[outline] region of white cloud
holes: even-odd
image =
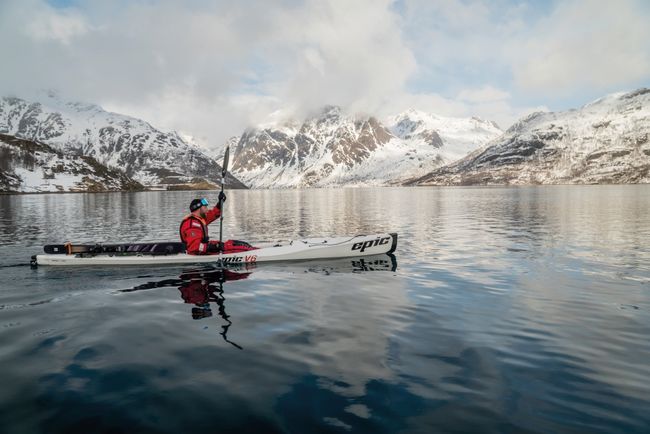
[[[528,37],[513,44],[511,60],[515,82],[521,89],[538,94],[555,95],[587,89],[598,91],[619,87],[624,88],[632,83],[650,79],[650,28],[647,11],[648,5],[632,0],[611,1],[585,0],[563,2],[547,17],[539,21],[528,33]]]
[[[411,51],[402,40],[398,16],[389,9],[389,1],[360,1],[350,2],[336,0],[328,2],[309,1],[294,9],[280,11],[273,17],[278,31],[267,38],[264,48],[274,63],[275,80],[268,86],[268,91],[285,99],[300,112],[312,110],[326,104],[333,104],[368,109],[377,107],[384,103],[387,97],[402,90],[407,80],[415,71],[416,63]]]
[[[510,99],[510,94],[506,91],[487,85],[477,89],[464,89],[459,92],[457,99],[473,103],[491,102],[498,101],[502,101]]]
[[[427,94],[404,94],[378,113],[383,117],[387,117],[411,108],[450,117],[466,117],[477,116],[487,120],[494,121],[503,129],[507,128],[520,118],[536,111],[549,111],[548,107],[541,105],[535,106],[519,105],[513,104],[503,92],[497,89],[484,88],[480,89],[464,89],[458,95],[463,95],[466,99],[456,98],[447,98],[438,94],[431,93]]]
[[[437,2],[422,0],[405,0],[404,13],[406,37],[416,56],[421,76],[418,83],[426,89],[425,95],[436,95],[436,98],[418,98],[437,102],[433,105],[450,114],[476,114],[496,121],[504,127],[533,110],[547,110],[546,105],[558,104],[553,109],[565,109],[567,104],[579,106],[608,92],[630,89],[648,83],[650,76],[650,29],[648,25],[650,6],[647,2],[630,0],[616,2],[593,0],[574,0],[543,3],[476,0],[452,0]]]
[[[40,41],[52,40],[57,41],[68,46],[73,39],[82,36],[89,31],[89,26],[83,16],[77,12],[68,10],[58,11],[48,6],[44,6],[43,10],[37,10],[29,17],[27,17],[25,30],[28,36]]]
[[[525,19],[530,12],[526,5],[506,2],[476,0],[472,1],[455,0],[439,1],[417,0],[406,0],[404,13],[407,24],[406,31],[421,64],[434,72],[434,77],[447,81],[453,81],[453,74],[463,79],[470,77],[483,77],[488,83],[502,78],[492,76],[502,69],[506,71],[509,65],[503,62],[504,46],[523,32],[526,27]]]
[[[397,3],[387,0],[328,1],[304,0],[274,3],[256,2],[146,0],[75,3],[79,7],[54,8],[42,0],[0,0],[0,40],[5,41],[0,76],[0,92],[27,96],[36,89],[55,88],[65,97],[97,103],[109,109],[140,117],[159,127],[182,131],[213,145],[277,113],[298,116],[328,104],[338,104],[351,111],[390,115],[410,107],[451,116],[479,115],[506,126],[536,106],[535,96],[565,95],[580,89],[619,87],[650,76],[647,5],[631,0],[616,2],[575,1],[558,3],[542,11],[527,3],[451,0],[440,2],[413,0]]]
[[[28,95],[36,88],[54,88],[67,97],[95,102],[114,110],[123,110],[134,116],[141,116],[159,127],[180,130],[218,142],[260,118],[263,110],[267,114],[281,109],[288,113],[299,114],[329,104],[373,110],[385,102],[389,96],[400,92],[417,66],[412,53],[402,41],[398,15],[390,9],[390,0],[349,2],[338,0],[276,3],[272,9],[265,3],[193,2],[189,5],[169,1],[101,2],[81,4],[80,8],[55,9],[41,0],[9,1],[0,5],[0,39],[11,41],[6,63],[0,71],[0,92]]]

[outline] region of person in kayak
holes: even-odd
[[[188,254],[200,255],[218,253],[222,251],[223,247],[219,241],[209,240],[208,225],[217,219],[221,216],[221,207],[226,199],[226,195],[220,191],[218,203],[211,209],[208,208],[209,204],[206,198],[192,200],[189,207],[191,213],[184,217],[182,221],[179,229],[181,241],[186,244],[186,250]]]
[[[220,191],[217,204],[211,209],[209,209],[209,204],[206,198],[192,200],[190,204],[190,209],[191,213],[183,218],[179,230],[181,240],[186,246],[186,253],[194,255],[204,255],[208,254],[244,252],[257,249],[244,241],[232,240],[228,240],[222,243],[218,241],[209,239],[208,229],[208,225],[219,218],[222,212],[222,205],[226,200],[226,195]]]

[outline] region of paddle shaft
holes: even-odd
[[[219,200],[220,210],[220,231],[219,240],[220,246],[222,245],[223,231],[223,209],[224,203],[220,201]],[[224,184],[223,179],[222,177],[221,188],[221,192],[225,191],[224,190]]]
[[[227,170],[229,157],[229,145],[225,151],[224,156],[221,174],[221,193],[224,193],[225,179],[227,174]],[[219,245],[222,249],[223,235],[223,227],[224,203],[219,199],[220,217],[220,228]]]

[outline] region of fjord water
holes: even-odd
[[[513,188],[374,188],[228,192],[224,231],[230,239],[269,240],[391,231],[400,233],[395,265],[389,257],[272,265],[226,272],[208,267],[30,269],[25,263],[47,243],[177,239],[178,224],[195,192],[170,192],[0,196],[0,428],[6,433],[138,432],[422,432],[567,432],[612,433],[649,432],[650,416],[650,186],[553,186]],[[204,192],[213,201],[217,192]]]

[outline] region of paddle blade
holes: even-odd
[[[222,178],[225,178],[227,173],[229,158],[229,146],[227,146],[225,151],[224,156],[222,167]]]

